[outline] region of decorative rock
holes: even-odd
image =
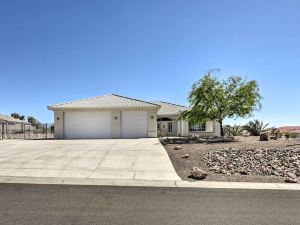
[[[248,172],[246,170],[242,169],[240,172],[241,175],[248,175]]]
[[[191,177],[195,179],[204,179],[206,178],[208,174],[204,171],[197,167],[193,167],[192,171],[191,172]]]
[[[287,175],[287,177],[294,179],[297,179],[297,177],[294,173],[288,172]]]
[[[267,133],[261,133],[260,136],[259,140],[262,141],[269,141],[269,137],[268,137]]]
[[[177,145],[177,147],[176,145],[174,149],[176,150],[180,150],[183,149],[180,145]]]
[[[273,171],[273,174],[276,176],[280,176],[280,175],[277,171]]]
[[[285,180],[286,183],[297,183],[298,181],[298,180],[290,177],[286,177]]]
[[[220,136],[212,137],[202,137],[198,135],[192,135],[188,137],[183,137],[177,138],[179,137],[173,138],[162,138],[160,139],[161,143],[165,145],[168,144],[176,144],[195,143],[221,143],[234,142],[238,141],[233,137],[218,137]]]
[[[295,181],[300,175],[300,148],[287,147],[279,149],[275,148],[257,149],[253,148],[241,149],[225,148],[222,150],[211,151],[203,154],[203,159],[210,171],[214,171],[216,173],[230,173],[232,174],[239,173],[243,175],[253,175],[268,176],[275,175],[281,177],[286,177],[291,178],[290,182]]]
[[[184,159],[189,157],[189,154],[186,154],[180,157]]]

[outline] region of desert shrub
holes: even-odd
[[[286,132],[285,134],[284,132],[284,136],[287,138],[291,138],[291,133],[290,132]]]
[[[225,129],[225,134],[229,136],[237,136],[241,135],[243,128],[242,126],[236,125],[232,126],[230,125],[226,125],[224,131]]]
[[[244,129],[248,131],[251,134],[249,135],[256,136],[260,136],[260,134],[266,131],[268,126],[270,125],[268,124],[269,123],[265,124],[264,125],[263,121],[260,121],[256,119],[257,120],[249,121],[247,125],[244,126]]]

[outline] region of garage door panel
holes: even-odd
[[[64,121],[64,134],[65,138],[111,138],[111,112],[94,112],[65,112]]]
[[[122,138],[136,138],[147,137],[147,133],[148,115],[147,111],[123,111],[121,115],[121,130]]]

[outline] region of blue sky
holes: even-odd
[[[26,115],[32,115],[44,122],[53,122],[53,112],[47,110],[47,105],[83,98],[112,93],[148,100],[162,100],[180,104],[188,104],[186,99],[192,83],[199,79],[208,69],[221,68],[221,73],[215,74],[220,78],[237,75],[258,81],[264,101],[262,110],[255,113],[255,118],[261,119],[274,125],[300,125],[300,25],[300,1],[252,0],[198,0],[194,1],[162,0],[141,1],[121,0],[101,1],[49,0],[0,1],[0,82],[1,86],[0,105],[0,113],[19,112]],[[246,120],[228,121],[228,123],[239,123]]]

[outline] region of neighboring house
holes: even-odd
[[[300,137],[300,126],[281,126],[283,127],[278,127],[277,129],[281,134],[290,133],[295,134],[296,137]]]
[[[200,124],[189,124],[188,121],[178,119],[179,113],[187,109],[185,106],[159,101],[153,101],[152,103],[162,106],[159,110],[157,115],[157,119],[158,135],[161,136],[186,136],[190,135],[211,136],[220,136],[220,126],[218,122],[214,121],[208,121],[204,123]]]
[[[178,113],[182,110],[186,109],[185,107],[163,102],[149,102],[113,94],[96,97],[48,106],[49,109],[54,111],[55,133],[54,138],[65,138],[69,139],[76,138],[135,138],[158,137],[158,131],[157,127],[162,128],[163,136],[186,136],[192,134],[196,134],[208,136],[214,136],[220,134],[218,126],[215,121],[210,121],[202,125],[189,126],[188,122],[177,119]]]
[[[0,123],[1,137],[2,139],[10,133],[19,132],[24,132],[25,128],[25,125],[29,125],[29,123],[25,121],[18,119],[12,117],[8,115],[0,114]]]

